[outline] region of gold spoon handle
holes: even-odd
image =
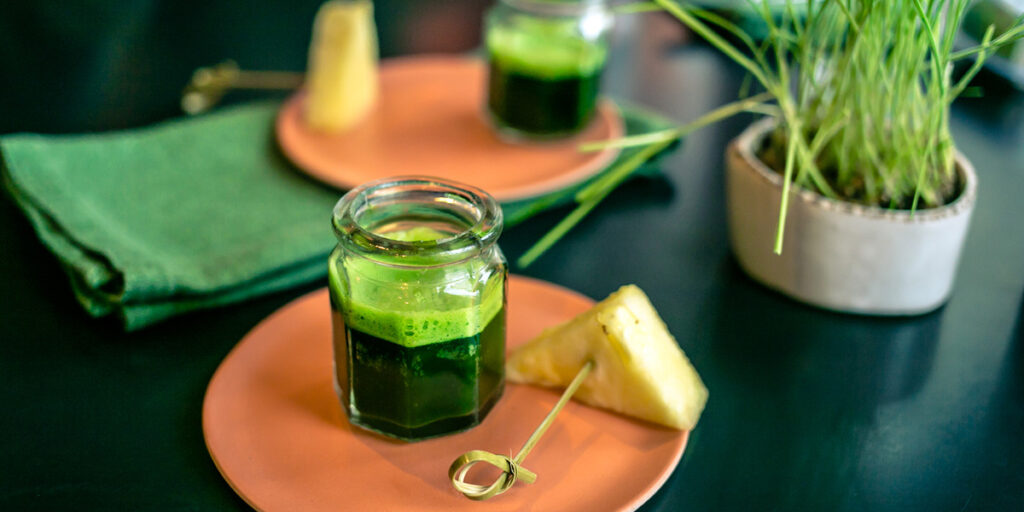
[[[485,500],[503,493],[514,485],[518,479],[530,484],[536,480],[536,474],[521,466],[522,462],[551,425],[557,415],[583,382],[595,365],[589,360],[579,371],[555,405],[525,443],[515,458],[511,458],[481,450],[474,450],[467,452],[456,459],[449,468],[449,477],[454,488],[468,498],[475,500]],[[502,470],[502,474],[489,486],[478,485],[465,482],[466,475],[471,466],[481,462],[488,463]]]
[[[189,114],[196,114],[206,111],[215,105],[229,89],[288,90],[298,88],[303,82],[305,73],[274,71],[242,71],[235,62],[229,60],[216,65],[197,69],[193,74],[190,82],[186,87],[181,100],[182,109]]]

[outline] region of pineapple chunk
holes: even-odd
[[[670,333],[645,294],[636,285],[626,285],[588,311],[565,323],[545,330],[537,337],[510,354],[506,366],[507,379],[515,382],[554,387],[565,387],[588,360],[594,361],[594,368],[573,397],[582,402],[681,430],[693,430],[708,398],[708,392],[697,373]]]
[[[378,57],[376,30],[373,19],[373,4],[368,0],[355,0],[351,1],[331,0],[320,7],[315,19],[306,80],[305,119],[310,128],[328,132],[339,132],[351,127],[359,122],[373,109],[378,93],[377,67]]]

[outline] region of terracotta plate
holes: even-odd
[[[225,359],[209,384],[203,409],[203,428],[208,450],[224,478],[249,505],[264,511],[411,510],[451,510],[465,508],[505,511],[526,509],[567,511],[631,510],[640,506],[663,484],[681,458],[689,434],[658,427],[570,401],[523,464],[539,475],[536,484],[521,484],[481,506],[454,492],[447,477],[448,466],[459,455],[471,449],[514,454],[558,399],[557,391],[510,384],[501,400],[481,425],[465,433],[410,444],[391,440],[350,426],[333,391],[331,335],[328,292],[322,289],[292,302],[256,326]],[[539,333],[541,329],[565,320],[593,305],[591,300],[552,284],[514,276],[509,287],[508,345],[513,348]]]
[[[486,123],[483,110],[486,78],[484,64],[478,59],[459,57],[409,57],[384,61],[380,70],[380,99],[374,111],[360,124],[341,134],[324,134],[309,130],[303,121],[303,94],[299,92],[285,103],[277,118],[276,131],[282,151],[302,170],[316,179],[343,189],[348,189],[368,181],[394,175],[428,175],[446,178],[484,188],[500,201],[527,198],[562,188],[584,180],[607,166],[619,154],[617,149],[582,154],[576,149],[581,142],[619,137],[624,133],[620,114],[611,102],[603,101],[594,120],[582,134],[568,140],[529,144],[512,144],[501,141]]]

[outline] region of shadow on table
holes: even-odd
[[[997,368],[991,375],[985,375],[984,379],[993,386],[990,392],[976,397],[978,403],[966,403],[961,409],[964,415],[956,421],[960,426],[957,445],[952,447],[939,447],[944,460],[959,471],[942,471],[932,470],[925,473],[931,480],[930,484],[936,488],[971,488],[971,493],[961,497],[963,503],[959,510],[1020,510],[1024,495],[1021,484],[1022,475],[1013,469],[1024,454],[1024,446],[1020,441],[1020,435],[1024,430],[1024,296],[1022,296],[1014,328],[1008,332],[1008,343]]]
[[[920,316],[889,318],[842,314],[817,309],[791,300],[754,282],[743,273],[731,256],[718,267],[718,285],[703,306],[703,318],[707,319],[700,330],[707,345],[698,356],[705,361],[701,370],[712,393],[703,423],[706,445],[716,447],[719,453],[697,452],[693,464],[698,467],[708,465],[722,472],[712,480],[744,482],[744,491],[739,498],[711,490],[687,490],[703,497],[701,501],[727,507],[742,502],[773,502],[785,509],[837,509],[858,491],[845,484],[855,480],[861,449],[876,422],[876,413],[881,406],[913,398],[926,382],[934,364],[943,310]]]
[[[725,281],[716,306],[713,353],[738,382],[767,387],[772,392],[795,392],[849,405],[852,410],[870,411],[879,405],[905,399],[918,391],[929,374],[934,360],[943,312],[942,308],[926,315],[906,317],[884,317],[844,314],[819,309],[797,302],[758,284],[743,274],[733,258],[729,258],[720,271]],[[812,383],[819,389],[805,389]]]
[[[1024,295],[1022,295],[1020,306],[1020,311],[1018,314],[1015,343],[1014,344],[1014,349],[1020,357],[1024,357]]]

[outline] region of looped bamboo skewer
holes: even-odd
[[[526,442],[514,458],[495,454],[482,450],[471,450],[458,457],[450,466],[448,474],[454,488],[468,498],[475,500],[485,500],[503,493],[512,487],[517,481],[521,480],[529,484],[536,480],[537,475],[520,465],[553,422],[557,415],[574,394],[593,368],[594,362],[588,361],[579,371],[555,405]],[[471,467],[480,462],[491,464],[504,472],[493,483],[487,486],[465,482],[465,477]]]
[[[305,77],[305,73],[278,71],[255,71],[241,70],[235,62],[229,60],[214,66],[199,68],[193,74],[190,82],[183,92],[181,107],[187,114],[194,115],[208,110],[218,103],[229,89],[291,90],[301,86]]]

